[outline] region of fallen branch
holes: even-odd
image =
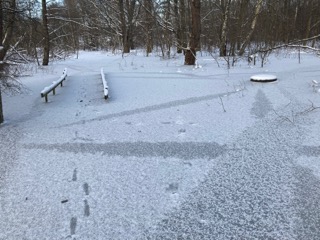
[[[294,48],[299,48],[306,49],[318,52],[320,52],[320,49],[312,47],[299,44],[300,43],[305,43],[305,42],[320,38],[320,34],[312,37],[299,40],[296,40],[286,44],[283,44],[276,46],[264,49],[260,49],[255,53],[259,53],[269,52],[273,50],[284,48],[289,48],[287,47]]]
[[[225,109],[223,101],[221,96],[219,96],[221,103],[220,104],[222,107],[224,112],[226,112],[226,109]]]
[[[311,106],[304,110],[296,113],[292,110],[291,111],[291,116],[281,115],[275,110],[273,108],[273,111],[276,115],[277,116],[284,121],[290,122],[290,123],[294,124],[296,120],[297,117],[300,116],[305,115],[309,113],[318,109],[320,109],[320,106],[315,106],[313,102],[309,100],[309,101],[311,104]],[[285,106],[285,108],[289,106],[291,103],[291,102]]]
[[[305,110],[299,113],[299,115],[304,115],[318,109],[320,109],[320,107],[316,106],[314,106],[314,103],[312,101],[308,100],[311,104],[311,106]]]

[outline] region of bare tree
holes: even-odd
[[[0,0],[0,51],[2,51],[3,47],[2,43],[3,39],[3,0]],[[1,83],[0,81],[0,124],[3,123],[4,119],[3,112],[2,100],[1,89]],[[4,67],[3,58],[2,61],[0,63],[0,80],[1,82],[3,76]]]
[[[3,123],[4,119],[3,112],[2,97],[1,92],[1,85],[0,87],[0,124]]]
[[[0,62],[3,62],[8,51],[10,47],[11,39],[12,41],[14,27],[16,10],[16,2],[15,0],[5,1],[2,0],[2,13],[4,18],[4,5],[6,2],[6,26],[4,29],[4,21],[2,21],[2,47],[0,50]]]
[[[196,50],[198,50],[200,44],[201,24],[201,17],[200,13],[201,7],[201,0],[190,0],[191,10],[191,17],[192,21],[191,28],[191,32],[190,36],[189,45],[186,51],[185,58],[185,65],[195,65],[196,57]]]
[[[42,48],[43,66],[49,63],[49,56],[62,58],[70,52],[76,52],[79,48],[92,50],[112,48],[114,50],[122,48],[123,53],[129,52],[133,47],[142,47],[146,49],[147,55],[156,47],[161,49],[163,56],[167,56],[172,46],[177,46],[177,51],[186,53],[185,64],[195,64],[196,51],[202,48],[212,51],[220,50],[220,55],[243,55],[245,51],[254,52],[287,44],[300,39],[309,39],[304,42],[306,48],[318,48],[319,38],[309,38],[315,36],[320,32],[320,0],[240,0],[236,1],[230,0],[156,0],[110,0],[106,1],[98,0],[40,0],[2,0],[4,14],[3,47],[0,51],[0,58],[4,59],[7,50],[10,54],[6,54],[6,59],[15,57],[23,51],[29,59],[38,59],[37,49]],[[19,10],[16,16],[16,24],[13,33],[10,21],[12,14],[10,5],[16,1]],[[7,41],[12,35],[11,42]]]
[[[153,15],[152,17],[153,11],[153,5],[152,0],[144,0],[145,18],[145,23],[146,41],[146,49],[147,55],[152,52],[153,46],[153,36],[152,32],[153,24]]]
[[[229,19],[230,12],[230,8],[231,0],[225,0],[227,1],[222,1],[222,7],[224,10],[223,14],[223,18],[221,30],[220,45],[220,56],[226,56],[227,54],[227,30]]]
[[[235,38],[236,49],[239,50],[241,46],[241,43],[244,32],[244,28],[245,20],[246,22],[245,16],[247,13],[248,9],[248,5],[250,0],[241,0],[238,6],[238,10],[239,12],[237,18],[237,24],[236,22],[237,31],[236,40]]]
[[[187,38],[186,34],[187,30],[186,31],[187,26],[186,13],[187,9],[186,8],[185,0],[175,0],[174,3],[174,8],[175,26],[176,30],[177,46],[177,53],[182,53],[182,52],[187,46]]]
[[[71,35],[71,40],[74,53],[75,52],[77,52],[77,56],[78,56],[79,48],[79,38],[80,38],[79,34],[81,34],[82,26],[83,26],[81,22],[80,23],[80,18],[79,13],[77,9],[77,1],[75,0],[64,0],[65,4],[67,13],[67,19],[65,19],[69,22]]]
[[[16,6],[16,1],[12,0],[8,2],[6,2],[6,26],[4,29],[4,6],[5,2],[2,0],[0,0],[0,125],[4,120],[2,102],[2,95],[1,97],[2,86],[5,86],[6,76],[5,62],[5,58],[8,51],[10,47],[10,43],[12,39],[15,20]]]
[[[123,53],[129,53],[133,45],[133,29],[135,17],[136,0],[124,0],[120,0],[118,1],[121,26],[121,31],[123,47]]]
[[[249,31],[240,48],[239,53],[240,56],[244,54],[246,48],[250,42],[250,40],[254,32],[257,22],[259,14],[260,14],[263,1],[264,0],[258,0],[257,4],[256,2],[255,10],[252,22],[251,21],[251,26]]]
[[[42,0],[42,14],[43,32],[43,60],[42,64],[43,66],[47,66],[49,63],[50,44],[50,39],[49,35],[48,22],[47,9],[47,5],[46,0]]]

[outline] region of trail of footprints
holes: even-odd
[[[70,223],[70,230],[71,238],[74,240],[76,240],[75,235],[76,235],[76,231],[78,219],[75,215],[74,217],[71,218]],[[84,210],[83,212],[85,217],[89,217],[90,215],[90,207],[89,203],[87,199],[86,199],[82,202],[84,202]],[[85,196],[89,196],[90,190],[89,184],[85,182],[82,186]],[[78,180],[78,175],[77,177],[78,172],[77,169],[74,169],[72,177],[72,181],[74,181],[74,182]]]

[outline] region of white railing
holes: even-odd
[[[67,68],[65,68],[63,72],[63,75],[58,79],[60,80],[55,81],[49,86],[45,87],[41,92],[41,97],[45,97],[45,101],[48,102],[48,95],[52,90],[54,96],[55,94],[55,88],[59,85],[63,86],[63,81],[66,80],[67,76]]]
[[[103,85],[104,93],[104,98],[107,99],[108,97],[108,87],[107,82],[105,78],[105,74],[104,73],[103,68],[101,68],[101,76]]]

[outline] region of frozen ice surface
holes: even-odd
[[[310,82],[320,76],[319,57],[303,53],[301,64],[293,57],[282,58],[270,56],[269,63],[262,68],[241,63],[230,69],[221,62],[220,67],[207,56],[199,57],[197,68],[183,65],[183,55],[164,61],[155,56],[145,57],[139,53],[123,56],[98,52],[82,52],[78,58],[56,63],[20,80],[29,89],[20,95],[3,97],[6,122],[0,128],[0,240],[41,239],[113,239],[320,239],[320,164],[320,109],[320,95],[311,90]],[[61,90],[46,103],[39,96],[42,89],[57,79],[67,66],[69,75]],[[250,81],[250,76],[262,73],[278,76],[281,80],[268,84]],[[105,102],[100,72],[102,66],[108,83],[109,99]]]

